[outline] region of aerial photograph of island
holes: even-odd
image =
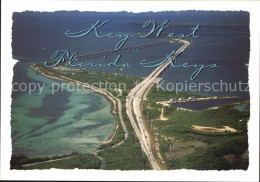
[[[206,170],[247,170],[249,165],[248,134],[248,124],[250,117],[250,97],[248,81],[248,70],[250,46],[249,12],[243,11],[170,11],[133,13],[129,12],[60,11],[50,12],[26,11],[13,13],[12,34],[12,54],[15,65],[13,69],[11,116],[11,128],[12,150],[10,165],[11,170],[60,169],[135,170],[174,170],[183,169]]]

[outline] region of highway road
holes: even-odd
[[[149,92],[149,90],[156,81],[159,76],[171,63],[172,59],[174,60],[177,58],[169,58],[166,62],[159,66],[147,77],[144,80],[131,90],[126,100],[126,111],[129,118],[132,126],[141,144],[141,146],[144,152],[147,156],[150,162],[153,169],[156,170],[160,170],[160,168],[156,161],[152,152],[151,147],[150,141],[146,128],[142,119],[141,109],[140,105],[143,98],[144,94]],[[185,50],[190,44],[188,41],[178,39],[178,41],[184,43],[184,45],[177,50],[173,56],[179,54]]]
[[[85,87],[89,88],[96,92],[104,95],[108,97],[109,100],[116,104],[116,100],[118,104],[118,111],[119,117],[124,133],[124,141],[123,139],[122,142],[119,143],[124,143],[128,138],[129,135],[125,124],[122,115],[122,106],[121,101],[110,92],[104,89],[101,89],[92,85],[85,83],[80,82],[76,80],[72,79],[68,77],[63,76],[57,77],[48,75],[39,70],[37,67],[36,68],[34,63],[31,67],[32,68],[39,72],[43,75],[49,78],[66,82],[73,83],[77,85],[81,85]]]
[[[157,42],[153,43],[146,44],[140,45],[138,45],[126,47],[124,47],[119,50],[109,50],[93,53],[88,54],[84,55],[78,55],[76,59],[75,60],[77,61],[90,59],[98,57],[106,56],[114,54],[119,54],[125,51],[134,51],[138,49],[142,49],[147,48],[158,46],[168,44],[168,42]]]

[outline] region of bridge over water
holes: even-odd
[[[76,61],[80,61],[93,58],[104,56],[115,54],[117,54],[125,52],[129,52],[133,51],[133,52],[138,49],[148,48],[158,46],[169,44],[168,42],[155,42],[157,43],[153,43],[141,45],[132,46],[128,47],[124,47],[119,50],[110,50],[104,51],[93,53],[88,54],[84,55],[78,55],[76,59],[74,60]]]

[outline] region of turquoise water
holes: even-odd
[[[240,111],[249,111],[250,109],[250,105],[248,103],[244,103],[244,104],[237,105],[232,108],[239,110]]]
[[[60,49],[68,50],[72,53],[76,51],[80,55],[112,50],[122,38],[96,38],[92,32],[89,36],[78,38],[67,38],[64,33],[68,30],[79,31],[89,27],[98,20],[112,20],[99,31],[102,35],[110,32],[135,35],[149,31],[142,26],[147,20],[155,20],[158,25],[166,20],[170,21],[171,27],[165,30],[159,38],[150,37],[146,39],[134,38],[126,42],[125,47],[129,46],[146,44],[164,40],[165,35],[171,32],[178,34],[183,33],[190,33],[190,28],[197,24],[201,25],[198,32],[199,38],[194,38],[189,40],[191,44],[178,59],[177,63],[182,64],[186,62],[193,64],[211,64],[215,63],[220,66],[215,69],[205,69],[194,82],[189,79],[195,68],[169,68],[161,77],[165,80],[165,84],[172,83],[214,83],[222,81],[229,83],[248,83],[248,70],[245,64],[249,62],[249,51],[250,47],[249,32],[249,12],[191,11],[133,13],[121,12],[112,13],[88,12],[79,12],[59,12],[49,13],[29,12],[13,13],[12,40],[12,51],[14,58],[19,60],[21,64],[16,65],[14,69],[14,81],[23,82],[36,82],[48,84],[40,96],[36,92],[30,95],[20,92],[12,93],[12,128],[13,154],[25,154],[29,156],[39,156],[70,153],[74,151],[83,152],[93,151],[111,134],[115,122],[113,117],[110,113],[111,104],[105,97],[89,91],[83,93],[76,91],[72,92],[64,91],[52,95],[50,89],[53,81],[38,74],[29,68],[30,63],[48,61],[55,50]],[[152,61],[161,59],[173,50],[177,50],[181,46],[177,44],[149,48],[135,53],[123,53],[119,63],[131,63],[133,67],[125,69],[105,67],[89,67],[85,69],[131,75],[142,77],[149,75],[154,68],[148,68],[140,66],[140,62],[144,59]],[[189,90],[180,90],[203,95],[223,95],[238,96],[249,100],[249,91],[229,91],[225,92],[217,91],[207,91],[201,90],[197,92]],[[213,107],[217,104],[226,104],[219,101],[187,104],[186,108],[204,108]],[[85,61],[101,62],[112,62],[118,54],[105,58],[100,57]]]
[[[52,83],[57,81],[44,77],[27,66],[18,69],[25,69],[28,78],[40,83],[46,83],[42,93],[35,92],[31,94],[25,93],[14,99],[12,105],[12,123],[11,121],[12,128],[13,154],[24,154],[30,157],[34,157],[54,155],[68,154],[72,152],[92,152],[106,140],[111,134],[115,124],[114,117],[110,112],[111,108],[111,104],[105,97],[90,90],[84,91],[68,91],[65,83],[64,87],[64,91],[60,91],[54,94],[51,93]]]

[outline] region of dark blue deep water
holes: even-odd
[[[111,20],[97,31],[101,36],[109,33],[120,34],[130,34],[134,36],[125,43],[124,47],[155,43],[156,42],[166,42],[166,35],[171,33],[188,35],[197,24],[201,25],[195,34],[200,38],[186,38],[191,44],[185,52],[177,58],[176,66],[187,62],[191,64],[218,64],[217,68],[205,68],[195,80],[190,80],[190,76],[197,69],[193,68],[177,68],[169,67],[161,77],[165,79],[162,85],[165,89],[168,83],[172,84],[181,83],[207,83],[211,84],[225,82],[229,84],[244,83],[243,89],[248,81],[248,70],[246,65],[249,61],[250,42],[249,37],[249,13],[241,11],[234,12],[228,11],[195,11],[131,13],[123,12],[112,13],[82,12],[75,11],[69,12],[61,11],[52,13],[44,12],[22,12],[13,14],[12,41],[13,58],[20,61],[14,68],[14,82],[34,82],[51,84],[51,80],[43,77],[29,68],[32,63],[49,61],[53,53],[57,50],[67,50],[71,53],[76,52],[81,55],[104,51],[113,50],[117,43],[123,38],[97,38],[93,32],[86,36],[76,38],[66,37],[65,32],[69,30],[78,31],[87,29],[99,20],[104,21]],[[75,92],[71,93],[67,92],[59,93],[55,97],[49,94],[50,90],[46,89],[41,97],[36,95],[31,96],[25,93],[17,92],[12,93],[12,125],[13,153],[18,154],[24,153],[30,156],[37,156],[63,154],[75,151],[93,151],[106,140],[114,127],[113,116],[109,113],[111,105],[105,98],[92,93],[87,94]],[[182,44],[178,43],[168,43],[162,45],[141,49],[141,52],[122,52],[118,64],[130,63],[132,67],[120,69],[119,67],[88,67],[84,69],[108,72],[118,72],[123,74],[144,77],[150,74],[154,68],[147,68],[140,65],[141,60],[154,61],[159,60],[165,57],[171,52],[178,49]],[[222,95],[239,96],[240,98],[234,101],[230,98],[229,102],[235,102],[249,98],[249,92],[239,91],[211,91],[185,89],[184,91],[205,95]],[[151,25],[143,29],[143,24],[150,20],[154,20],[158,26],[167,20],[170,27],[164,30],[158,39],[153,35],[146,38],[138,38],[151,30]],[[228,102],[220,100],[218,102],[194,103],[189,103],[183,108],[203,109]],[[113,62],[118,54],[116,53],[105,57],[101,56],[83,62],[106,63]],[[56,129],[55,135],[48,133]],[[52,145],[48,145],[48,140],[52,140]],[[73,110],[76,105],[81,106]],[[42,109],[46,115],[44,117]]]
[[[126,41],[124,47],[165,41],[165,38],[168,33],[182,34],[186,35],[190,33],[192,28],[199,24],[201,28],[195,33],[200,38],[188,38],[191,44],[184,54],[178,57],[177,64],[182,64],[186,62],[190,64],[217,64],[219,68],[205,68],[195,80],[190,80],[190,76],[197,69],[193,68],[169,68],[162,77],[165,79],[165,83],[182,83],[187,82],[204,83],[208,82],[212,83],[221,81],[232,84],[240,82],[248,83],[248,71],[245,64],[249,62],[249,52],[250,48],[249,31],[249,13],[241,11],[236,12],[226,11],[221,12],[215,11],[192,11],[148,13],[129,13],[125,12],[111,13],[85,12],[61,12],[48,13],[30,12],[14,13],[13,18],[14,22],[13,27],[13,40],[12,45],[14,58],[18,59],[22,62],[41,62],[49,60],[54,51],[61,49],[70,51],[70,53],[76,52],[80,55],[109,50],[113,50],[115,46],[122,38],[97,38],[93,32],[86,36],[75,38],[67,37],[64,33],[68,30],[75,32],[89,28],[99,20],[103,21],[111,20],[98,30],[100,35],[104,35],[108,33],[123,34],[130,34],[136,36]],[[134,66],[121,70],[118,68],[108,68],[86,67],[86,69],[96,69],[101,71],[116,72],[138,76],[147,76],[154,68],[141,67],[140,62],[144,59],[151,61],[155,61],[163,58],[171,52],[181,46],[181,44],[169,44],[166,45],[143,49],[141,53],[122,53],[119,63],[129,63]],[[139,37],[140,33],[148,33],[151,29],[151,24],[148,28],[143,28],[143,24],[150,20],[154,20],[158,26],[167,20],[170,27],[164,30],[158,39],[155,35],[144,38]],[[243,92],[239,91],[235,92],[224,91],[220,92],[212,91],[207,92],[202,90],[193,91],[188,89],[183,91],[191,92],[209,95],[235,95],[243,97],[249,97],[248,92]],[[106,57],[105,59],[102,57],[86,60],[86,62],[105,63],[114,61],[118,54],[114,54]]]

